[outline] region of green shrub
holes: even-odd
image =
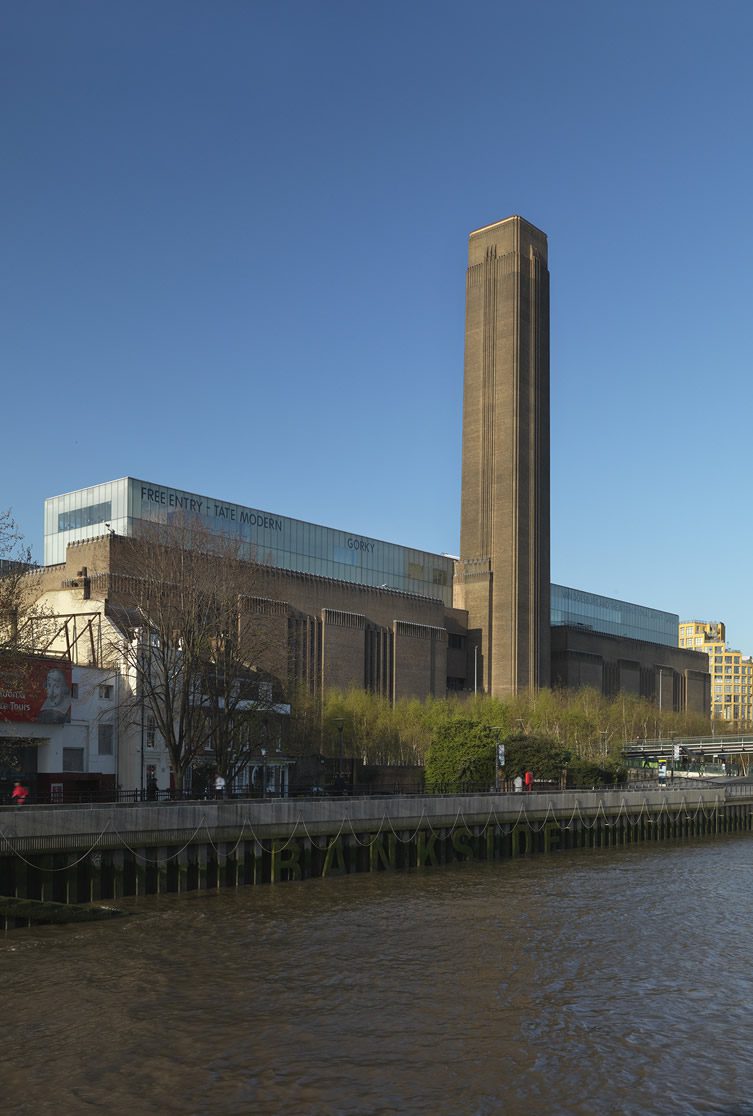
[[[446,793],[456,791],[466,784],[494,785],[497,736],[494,729],[477,721],[459,718],[437,725],[427,754],[425,766],[425,778],[427,790]]]
[[[569,763],[567,771],[567,783],[569,787],[607,786],[619,783],[625,782],[627,777],[627,769],[621,764],[607,762],[603,763],[576,758]]]
[[[519,734],[508,738],[505,742],[505,774],[508,779],[525,770],[531,770],[536,781],[560,781],[563,771],[570,761],[571,755],[569,750],[556,741],[542,736],[530,736]]]
[[[459,790],[465,785],[487,788],[495,785],[497,743],[505,743],[505,778],[509,779],[529,768],[537,781],[550,781],[559,782],[570,758],[570,752],[555,741],[543,737],[520,734],[500,740],[496,728],[475,720],[458,718],[436,726],[426,759],[426,786],[429,791],[449,793]]]

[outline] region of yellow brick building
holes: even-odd
[[[721,622],[684,621],[679,624],[679,647],[703,652],[708,655],[711,680],[711,715],[714,720],[736,723],[743,731],[750,728],[753,723],[753,659],[742,655],[740,651],[732,650],[727,646],[725,625]]]

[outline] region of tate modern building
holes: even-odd
[[[317,692],[329,687],[361,687],[388,698],[442,696],[452,692],[487,693],[500,697],[547,686],[592,687],[607,695],[626,691],[657,700],[663,708],[709,711],[708,657],[676,646],[679,615],[550,583],[549,284],[547,236],[517,215],[470,233],[466,292],[466,324],[460,554],[454,558],[332,527],[305,522],[265,508],[263,492],[251,492],[245,505],[129,476],[48,498],[44,511],[44,588],[49,597],[62,592],[61,608],[109,608],[117,603],[117,577],[125,540],[188,521],[209,534],[228,537],[253,572],[256,595],[267,603],[288,680]]]

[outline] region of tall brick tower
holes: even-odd
[[[469,610],[470,671],[478,689],[499,697],[550,684],[550,469],[549,404],[549,280],[546,235],[518,215],[470,233],[467,273],[460,559],[455,582],[455,605]]]

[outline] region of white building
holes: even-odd
[[[152,778],[160,789],[170,788],[170,766],[167,753],[145,717],[141,717],[125,662],[119,651],[124,637],[107,615],[105,602],[85,599],[78,586],[43,593],[38,637],[34,641],[38,654],[7,659],[0,669],[0,800],[7,801],[15,779],[21,776],[38,802],[93,800],[125,792],[140,793]]]
[[[133,651],[149,639],[148,632],[118,624],[108,600],[90,596],[87,569],[80,569],[77,578],[62,581],[62,588],[46,587],[40,597],[39,636],[32,641],[40,653],[24,657],[14,674],[13,659],[0,666],[0,801],[8,801],[15,777],[22,776],[37,802],[73,801],[119,797],[147,797],[172,791],[174,784],[169,752],[141,695]],[[239,772],[227,793],[254,790],[259,793],[286,795],[291,762],[280,753],[279,718],[290,714],[290,706],[263,701],[263,708],[270,715],[268,736],[255,761]],[[210,749],[193,759],[184,788],[211,793],[216,758]]]
[[[46,655],[25,659],[22,681],[9,682],[5,675],[0,693],[0,792],[6,802],[14,780],[20,777],[30,788],[33,799],[42,802],[95,799],[111,795],[121,781],[123,746],[127,738],[120,723],[119,710],[122,682],[117,672],[99,667],[78,665],[53,656],[49,650]]]

